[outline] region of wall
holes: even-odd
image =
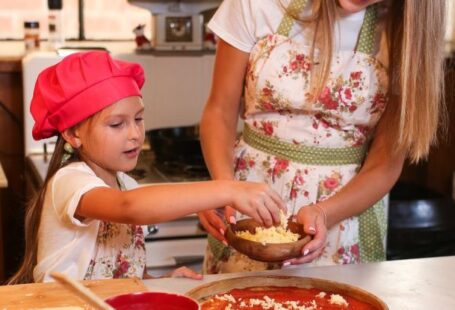
[[[125,0],[84,0],[85,32],[87,39],[134,39],[134,35],[131,31],[139,24],[146,24],[146,32],[150,32],[151,16],[150,11],[131,5]],[[47,0],[2,0],[0,3],[0,39],[23,39],[23,22],[27,20],[36,20],[40,22],[40,28],[41,38],[47,38],[48,34],[48,15]],[[78,38],[78,0],[63,0],[63,16],[64,24],[63,26],[65,38],[72,39]]]

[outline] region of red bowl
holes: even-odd
[[[196,301],[188,297],[181,295],[162,292],[140,292],[136,293],[133,293],[115,296],[104,300],[115,309],[120,310],[146,310],[144,309],[153,310],[198,310],[199,306]]]

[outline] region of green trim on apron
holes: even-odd
[[[366,10],[359,37],[356,47],[356,51],[362,52],[366,54],[373,55],[375,44],[375,39],[377,19],[378,15],[377,10],[377,4],[372,4],[374,5],[369,6]]]
[[[305,6],[308,0],[292,0],[288,6],[287,11],[282,20],[277,30],[277,33],[284,36],[288,37],[290,30],[291,30],[295,20],[292,16],[297,15]]]
[[[352,147],[334,148],[307,146],[278,140],[278,139],[265,135],[252,129],[246,124],[245,124],[243,132],[243,140],[249,145],[257,149],[269,154],[292,161],[304,164],[313,165],[338,165],[361,164],[367,149],[367,145],[365,144],[359,147]]]

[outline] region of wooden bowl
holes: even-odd
[[[251,276],[231,278],[212,282],[198,286],[187,292],[185,295],[197,301],[201,304],[208,299],[216,295],[222,295],[234,289],[241,289],[254,287],[260,289],[261,287],[265,289],[269,287],[281,287],[292,290],[293,287],[309,289],[314,288],[323,291],[350,297],[366,303],[376,310],[388,310],[386,303],[375,295],[358,287],[344,283],[337,282],[329,280],[308,277],[288,276],[270,275],[268,276]]]
[[[199,305],[195,300],[183,295],[161,292],[150,292],[129,293],[112,297],[105,300],[112,307],[117,310],[173,310],[181,309],[196,310],[200,309]]]
[[[303,246],[311,240],[311,236],[304,233],[302,225],[288,220],[288,229],[292,232],[300,235],[299,241],[287,243],[267,243],[265,244],[245,239],[236,235],[236,232],[241,231],[248,231],[255,234],[255,228],[261,226],[259,223],[252,219],[243,219],[245,220],[240,220],[235,224],[230,224],[227,229],[225,235],[228,243],[239,252],[246,255],[251,258],[259,261],[268,262],[280,262],[288,259],[302,256],[302,252]]]

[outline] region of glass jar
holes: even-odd
[[[35,50],[33,49],[38,49],[40,45],[40,35],[39,22],[37,21],[25,21],[24,24],[24,39],[25,47],[26,51]]]

